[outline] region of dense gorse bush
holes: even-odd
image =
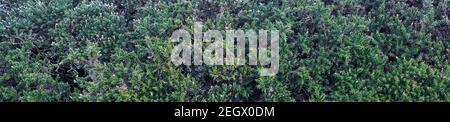
[[[0,101],[150,101],[154,102],[171,101],[187,102],[192,101],[227,102],[263,101],[273,102],[287,101],[450,101],[450,2],[445,0],[257,0],[96,0],[0,0]],[[182,28],[192,33],[195,22],[202,22],[205,30],[211,29],[224,31],[230,29],[253,29],[280,30],[280,71],[274,76],[259,76],[257,66],[246,65],[240,66],[183,66],[176,66],[170,62],[171,51],[176,44],[169,41],[173,31]]]

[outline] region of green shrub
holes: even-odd
[[[195,1],[173,0],[17,0],[13,1],[0,1],[0,59],[0,101],[113,101],[188,102],[196,101],[205,102],[236,102],[259,101],[273,102],[360,101],[450,101],[450,51],[449,47],[450,21],[450,3],[446,0],[376,0],[310,0],[306,1],[284,0],[275,1],[247,0],[205,0]],[[192,34],[194,22],[202,22],[205,30],[220,30],[223,35],[227,29],[280,30],[280,69],[277,75],[270,77],[260,76],[258,71],[261,67],[248,65],[238,66],[175,66],[170,61],[170,53],[176,43],[170,43],[169,38],[176,29],[184,29]]]

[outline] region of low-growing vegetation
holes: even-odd
[[[0,5],[0,101],[99,101],[200,102],[280,102],[353,101],[378,101],[382,102],[401,101],[435,101],[450,101],[450,2],[446,0],[254,0],[61,0],[1,0]],[[170,62],[171,49],[176,45],[168,40],[175,30],[182,28],[192,33],[194,22],[202,22],[205,29],[225,30],[230,29],[253,29],[280,30],[280,69],[276,76],[259,76],[258,67],[249,65],[237,66],[176,66]]]

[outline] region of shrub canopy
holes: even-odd
[[[278,0],[200,0],[196,1],[172,0],[8,0],[0,2],[0,101],[150,101],[154,102],[171,101],[185,102],[196,101],[221,102],[266,101],[269,102],[290,101],[450,101],[450,10],[448,0]],[[242,66],[174,66],[170,61],[171,51],[175,44],[169,41],[172,32],[181,28],[193,33],[194,22],[204,22],[204,29],[221,30],[224,34],[227,29],[280,30],[280,70],[276,76],[264,77],[259,75],[258,67],[246,65]]]

